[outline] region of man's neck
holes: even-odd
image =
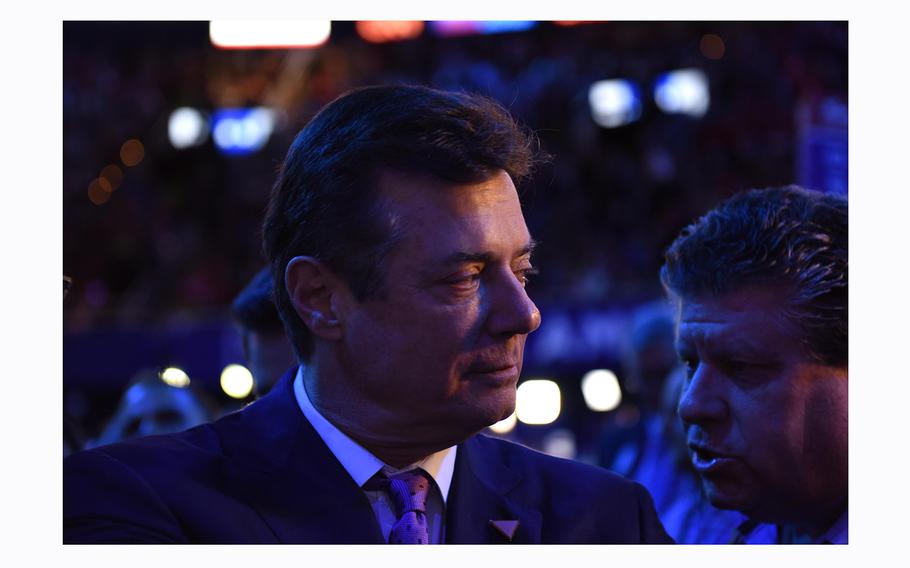
[[[304,375],[304,386],[309,401],[322,416],[339,430],[386,464],[396,468],[402,468],[418,462],[439,451],[453,446],[456,442],[449,443],[433,440],[418,440],[413,435],[413,428],[408,429],[399,435],[389,433],[389,425],[397,423],[396,417],[384,412],[380,409],[369,409],[368,405],[359,405],[354,402],[355,394],[334,395],[326,393],[319,385],[323,384],[318,377],[318,370],[308,367]]]

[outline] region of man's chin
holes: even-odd
[[[473,406],[470,410],[470,412],[463,415],[464,420],[470,423],[475,432],[479,432],[497,423],[510,417],[515,411],[514,396],[510,399],[496,404],[490,404],[491,400],[486,404],[478,404]]]
[[[712,506],[721,509],[738,511],[748,515],[754,507],[752,495],[741,486],[737,486],[729,481],[723,482],[716,482],[703,479],[702,483],[705,494]]]

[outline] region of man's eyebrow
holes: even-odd
[[[692,330],[687,328],[685,333],[680,333],[676,342],[677,353],[687,349],[691,350],[695,345],[706,349],[716,357],[734,358],[761,356],[766,353],[762,345],[749,335],[732,335],[728,332],[714,333],[701,329]]]
[[[470,262],[485,263],[489,263],[496,257],[491,251],[484,251],[475,253],[467,252],[456,252],[446,257],[441,261],[443,265],[466,263]],[[516,252],[515,258],[531,254],[538,244],[532,238],[528,244]]]

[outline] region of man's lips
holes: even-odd
[[[512,362],[491,362],[489,363],[483,363],[471,365],[468,370],[469,373],[490,373],[513,368],[517,365]]]
[[[467,375],[480,376],[494,380],[496,382],[509,382],[518,378],[518,365],[515,363],[502,362],[500,363],[486,363],[470,366],[467,371]]]
[[[692,464],[698,473],[703,474],[707,474],[716,473],[733,464],[735,457],[725,452],[718,451],[711,447],[705,445],[690,443],[689,446]]]

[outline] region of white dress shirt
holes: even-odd
[[[418,462],[399,469],[389,466],[342,432],[322,415],[313,405],[306,392],[303,379],[303,366],[299,366],[294,382],[294,393],[301,411],[334,455],[358,486],[362,488],[366,482],[382,469],[388,476],[419,467],[431,475],[438,490],[431,488],[427,501],[427,516],[430,542],[436,544],[445,542],[445,505],[453,474],[457,447],[453,446],[435,453]],[[376,516],[386,542],[397,519],[390,496],[384,491],[364,491]]]

